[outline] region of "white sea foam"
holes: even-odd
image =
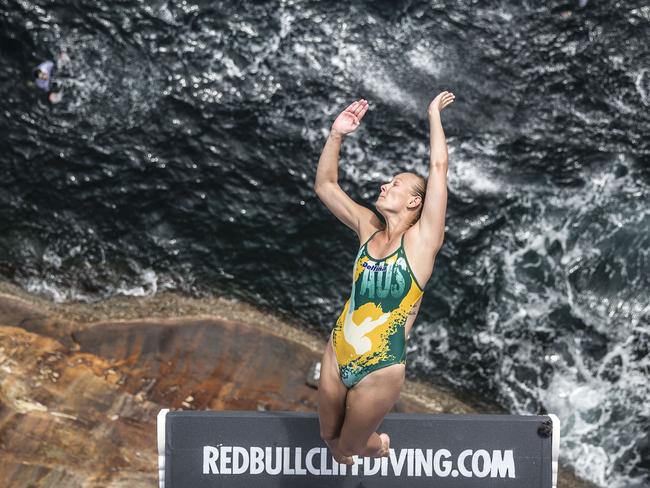
[[[648,69],[645,68],[636,73],[635,80],[635,85],[636,89],[640,96],[642,103],[647,106],[650,105],[649,92],[650,94],[650,75]]]
[[[506,226],[495,235],[488,250],[464,276],[478,286],[492,287],[498,276],[498,293],[491,297],[485,313],[487,328],[473,333],[477,363],[486,362],[494,373],[489,373],[482,365],[479,370],[497,387],[502,402],[516,413],[535,413],[538,402],[562,420],[561,457],[571,461],[580,476],[604,486],[619,488],[636,485],[630,471],[639,449],[634,445],[647,434],[642,420],[650,417],[650,380],[650,357],[638,353],[650,344],[650,289],[647,285],[647,257],[650,237],[650,209],[646,203],[649,192],[642,179],[635,176],[632,163],[621,156],[604,164],[592,164],[583,171],[584,187],[560,189],[548,185],[528,184],[519,189],[520,198],[530,216]],[[458,354],[447,331],[461,326],[442,319],[435,324],[420,324],[414,331],[420,352],[411,361],[426,371],[450,370],[451,364],[438,365],[430,356],[461,363],[468,360]],[[455,159],[454,189],[470,198],[483,191],[484,185],[472,187],[469,176],[485,169]],[[629,174],[617,177],[611,169],[617,164],[628,166]],[[541,343],[531,338],[541,333],[552,339]],[[484,224],[480,219],[468,225],[470,231]],[[455,374],[444,377],[452,383],[461,384]],[[452,312],[458,305],[446,294]],[[560,311],[555,320],[551,320],[550,311]],[[471,330],[475,324],[462,324]]]
[[[405,54],[414,69],[418,69],[433,77],[437,77],[441,75],[445,66],[445,53],[442,45],[432,45],[431,41],[425,39],[418,42],[409,50]]]
[[[526,319],[516,320],[512,326],[505,322],[500,324],[501,330],[533,326],[539,330],[548,311],[567,304],[573,316],[583,321],[587,328],[585,332],[572,336],[562,334],[563,323],[547,324],[554,327],[561,338],[555,345],[566,344],[553,358],[553,375],[547,389],[534,385],[529,389],[531,398],[539,398],[550,412],[557,413],[562,420],[563,452],[573,463],[580,475],[603,486],[622,487],[630,481],[628,464],[614,471],[615,461],[627,454],[632,442],[644,435],[639,419],[647,415],[648,408],[632,399],[650,397],[650,383],[645,372],[650,365],[649,358],[632,360],[636,339],[650,334],[647,322],[642,327],[639,317],[648,311],[649,297],[647,291],[631,298],[627,290],[643,290],[642,275],[628,275],[620,285],[611,280],[603,291],[597,281],[576,286],[575,273],[592,273],[599,268],[597,263],[610,259],[607,248],[624,238],[618,234],[627,228],[641,236],[650,223],[648,207],[632,195],[638,191],[647,192],[640,181],[631,176],[617,178],[608,167],[591,170],[585,176],[588,185],[581,189],[537,196],[536,200],[542,203],[536,221],[517,237],[525,242],[506,252],[494,250],[503,254],[506,285],[517,297],[501,315],[516,317],[513,308],[516,302],[526,308]],[[541,286],[533,281],[522,282],[525,258],[531,251],[546,261],[545,267],[564,285],[566,293],[556,286]],[[592,337],[597,340],[596,333],[606,337],[607,354],[597,361],[591,357],[588,345]],[[526,411],[528,400],[511,388],[503,388],[503,393],[517,411]],[[558,241],[562,252],[561,267],[557,266],[547,250],[552,241]],[[618,358],[621,364],[615,382],[604,376],[611,368],[612,358]],[[520,364],[534,357],[535,351],[519,352],[514,360]],[[520,383],[512,370],[501,379],[512,386]]]
[[[80,290],[77,285],[71,285],[56,282],[53,277],[40,278],[32,277],[20,282],[21,286],[30,293],[46,297],[57,303],[73,301],[93,302],[99,299],[116,295],[135,296],[151,296],[161,290],[169,290],[178,288],[170,278],[161,278],[153,269],[142,269],[134,279],[130,280],[122,279],[116,286],[106,285],[102,293],[89,294]]]

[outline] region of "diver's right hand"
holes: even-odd
[[[338,135],[345,135],[354,132],[359,127],[361,120],[367,111],[368,109],[368,103],[366,99],[361,99],[352,103],[343,111],[339,114],[332,125],[331,132]]]

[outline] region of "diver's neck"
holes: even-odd
[[[400,236],[407,230],[409,226],[405,225],[404,220],[396,216],[393,218],[386,218],[386,223],[385,228],[382,232],[386,238],[386,242],[391,242],[395,240]]]

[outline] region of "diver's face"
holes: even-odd
[[[388,209],[398,211],[406,205],[411,196],[411,183],[407,175],[403,174],[398,174],[392,178],[390,182],[381,185],[380,189],[380,193],[376,201],[376,207],[380,209]]]
[[[39,76],[37,76],[41,79],[46,79],[48,78],[48,74],[46,72],[39,70]]]

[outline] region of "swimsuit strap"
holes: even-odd
[[[381,231],[383,229],[380,229],[376,231],[362,244],[361,248],[362,247],[367,246],[367,245],[372,238],[373,238],[375,234]]]

